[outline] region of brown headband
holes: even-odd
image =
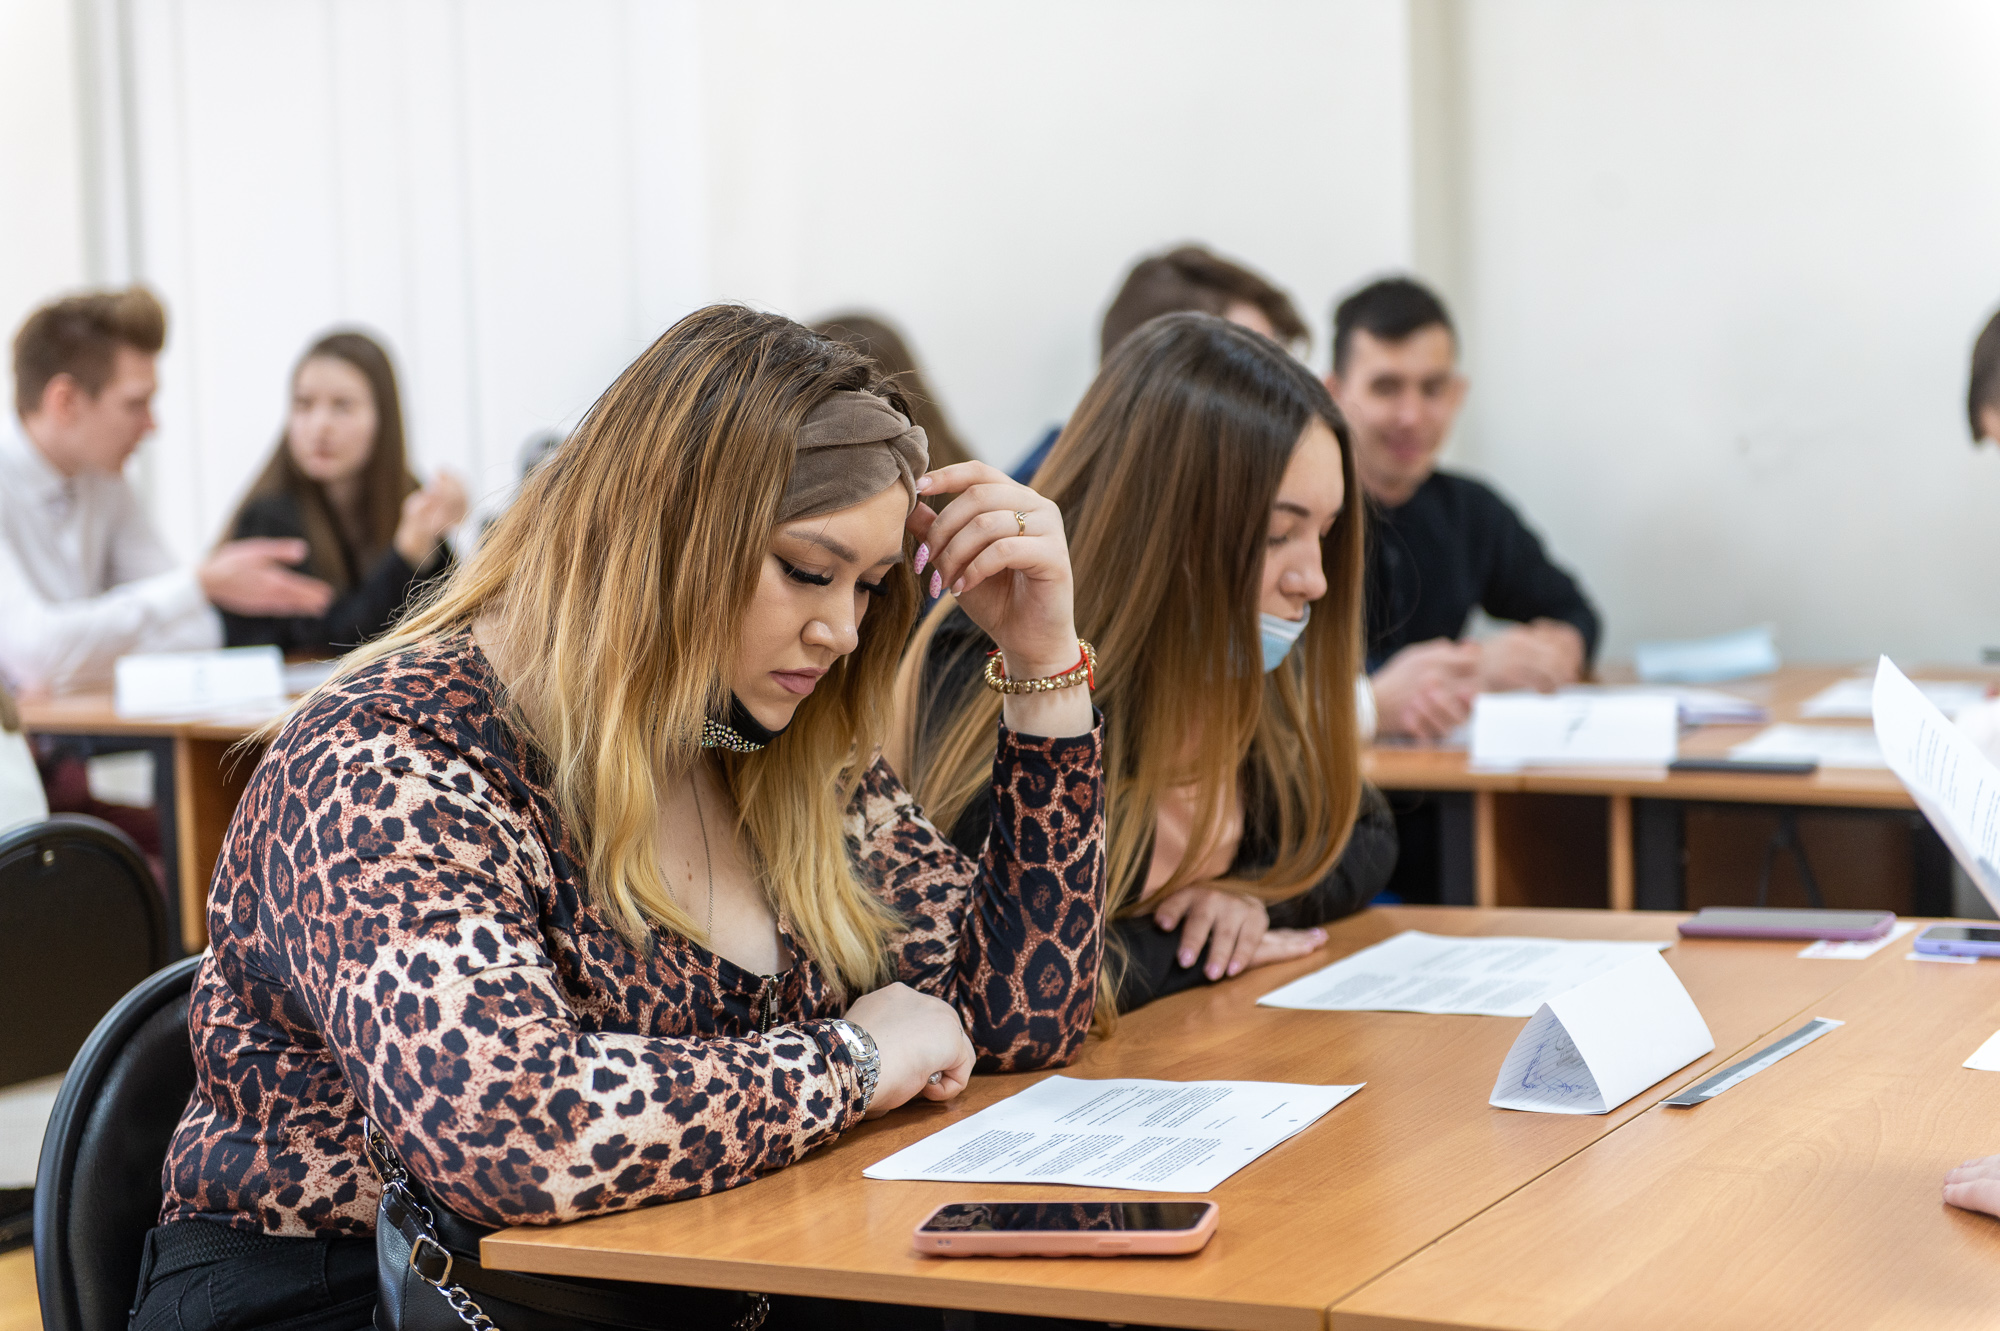
[[[865,391],[838,390],[810,414],[800,432],[790,482],[779,506],[778,521],[782,523],[829,513],[861,503],[900,481],[908,489],[911,507],[916,503],[915,479],[928,469],[927,435],[881,397]]]

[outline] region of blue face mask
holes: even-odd
[[[1288,620],[1268,613],[1260,614],[1260,633],[1264,672],[1269,673],[1282,665],[1310,621],[1311,608],[1308,604],[1305,614],[1299,620]]]

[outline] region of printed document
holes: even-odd
[[[1689,995],[1665,960],[1655,952],[1635,957],[1544,1002],[1521,1032],[1501,1066],[1489,1103],[1496,1107],[1534,1112],[1574,1114],[1605,1114],[1714,1048],[1713,1038]]]
[[[1887,765],[1875,736],[1864,727],[1816,726],[1781,724],[1769,727],[1750,740],[1730,748],[1729,755],[1732,759],[1762,761],[1812,761],[1826,768],[1880,768]]]
[[[1263,1006],[1322,1011],[1404,1011],[1520,1017],[1530,1016],[1551,997],[1644,954],[1657,952],[1670,944],[1657,942],[1587,941],[1521,937],[1454,937],[1406,931],[1272,991],[1258,1000]]]
[[[1085,1080],[1057,1075],[966,1118],[863,1170],[865,1178],[983,1183],[1043,1183],[1167,1192],[1206,1192],[1261,1155],[1302,1130],[1357,1091],[1362,1085],[1312,1085],[1239,1081],[1175,1082],[1137,1079]]]
[[[2000,911],[2000,771],[1885,656],[1880,659],[1873,694],[1874,729],[1886,762],[1990,904]]]

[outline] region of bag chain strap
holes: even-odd
[[[436,1288],[463,1323],[477,1331],[502,1331],[461,1285],[449,1283],[454,1258],[437,1237],[433,1215],[408,1188],[409,1175],[372,1119],[363,1118],[365,1151],[386,1190],[420,1222],[420,1234],[411,1249],[410,1268]],[[768,1294],[756,1293],[749,1309],[731,1325],[731,1331],[758,1331],[768,1316],[770,1305]],[[435,1278],[417,1261],[427,1243],[443,1257],[443,1269]]]

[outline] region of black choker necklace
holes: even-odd
[[[782,730],[772,730],[762,725],[732,692],[727,720],[707,719],[703,727],[701,745],[705,748],[719,748],[740,753],[753,753],[759,751],[778,737]]]

